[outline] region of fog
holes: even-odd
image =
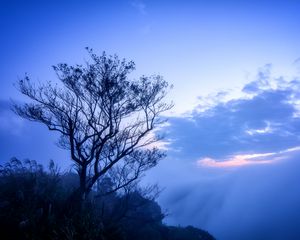
[[[259,72],[256,80],[243,87],[239,98],[222,100],[220,96],[225,96],[231,93],[218,93],[210,100],[211,106],[200,105],[195,109],[184,116],[170,118],[170,125],[163,129],[167,134],[169,153],[168,159],[163,162],[146,177],[150,179],[156,178],[165,189],[159,200],[168,214],[166,221],[171,224],[194,225],[207,230],[221,240],[260,239],[295,239],[300,237],[300,189],[299,185],[300,179],[299,169],[300,165],[299,136],[300,125],[297,102],[299,98],[299,80],[286,81],[282,78],[278,79],[271,79],[269,71]]]

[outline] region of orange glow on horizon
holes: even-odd
[[[236,167],[240,167],[248,165],[261,164],[269,164],[273,162],[273,160],[269,160],[263,159],[266,157],[272,156],[276,154],[274,153],[266,153],[262,154],[253,154],[237,155],[224,161],[218,161],[214,159],[210,158],[204,158],[197,161],[197,165],[199,166],[212,167],[225,168]],[[264,158],[261,160],[258,158]]]

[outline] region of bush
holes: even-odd
[[[159,205],[144,193],[134,188],[129,192],[105,194],[104,188],[110,188],[111,180],[103,179],[98,190],[94,190],[88,199],[82,201],[78,192],[78,176],[71,172],[63,174],[59,173],[58,168],[51,162],[47,171],[34,161],[27,160],[23,161],[13,158],[10,162],[0,167],[0,231],[3,239],[12,240],[30,239],[35,240],[80,240],[168,240],[179,240],[192,239],[214,240],[209,234],[201,230],[192,227],[184,228],[167,227],[162,222],[164,216]]]

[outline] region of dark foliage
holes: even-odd
[[[27,160],[22,162],[15,158],[0,168],[0,231],[3,239],[12,240],[36,239],[85,240],[152,240],[179,240],[192,239],[213,240],[214,238],[204,231],[192,227],[182,228],[164,226],[162,222],[164,215],[159,206],[150,195],[146,193],[150,190],[131,189],[127,193],[118,194],[114,192],[106,195],[103,191],[112,188],[110,179],[105,179],[98,183],[102,186],[101,191],[94,189],[87,200],[82,204],[77,192],[79,181],[74,173],[60,174],[54,164],[50,163],[49,170],[46,171],[34,161]]]
[[[192,240],[213,240],[214,238],[207,232],[197,228],[190,226],[184,228],[182,227],[168,227],[168,238],[166,239],[179,240],[187,240],[185,239]]]

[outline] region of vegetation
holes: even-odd
[[[49,170],[45,171],[42,166],[33,161],[27,160],[22,162],[15,158],[8,163],[0,167],[0,231],[3,239],[12,240],[36,239],[85,240],[154,240],[213,240],[214,238],[204,231],[191,227],[184,228],[167,226],[162,223],[164,215],[152,196],[146,194],[142,190],[137,188],[127,192],[103,194],[102,188],[113,188],[113,182],[107,178],[101,183],[101,190],[94,189],[85,201],[82,208],[78,208],[80,201],[74,195],[79,183],[78,179],[74,173],[70,172],[63,174],[59,173],[53,162],[50,162]]]
[[[164,99],[169,88],[167,82],[160,76],[142,77],[138,80],[129,80],[127,75],[135,69],[134,63],[121,60],[116,56],[96,55],[91,49],[87,49],[92,60],[84,65],[70,66],[66,64],[59,64],[53,67],[59,80],[58,84],[50,83],[37,85],[31,82],[28,76],[18,82],[17,87],[22,94],[29,98],[30,102],[23,104],[14,104],[13,109],[18,115],[26,119],[44,124],[50,130],[60,133],[59,146],[68,150],[76,172],[60,173],[52,160],[47,171],[34,161],[28,160],[22,162],[14,157],[9,163],[0,167],[0,233],[7,239],[56,240],[148,240],[195,239],[209,240],[214,239],[208,233],[192,227],[182,228],[168,227],[162,223],[164,215],[160,207],[155,201],[158,191],[156,185],[141,189],[138,185],[138,181],[145,171],[155,166],[165,155],[164,151],[155,147],[160,138],[154,130],[166,121],[160,117],[162,113],[172,108],[172,104],[165,103]]]
[[[30,81],[28,76],[20,80],[17,85],[20,92],[31,100],[28,104],[14,104],[14,111],[21,117],[46,125],[50,131],[57,131],[60,135],[59,146],[70,151],[70,156],[76,167],[80,182],[78,191],[82,199],[86,197],[98,180],[108,177],[114,182],[115,189],[110,189],[115,192],[132,184],[147,170],[153,167],[166,155],[153,144],[161,139],[153,131],[165,121],[160,118],[160,114],[172,108],[172,104],[168,104],[163,101],[167,93],[168,84],[160,75],[154,75],[150,77],[143,76],[138,80],[129,80],[128,76],[135,68],[135,64],[131,61],[121,60],[116,56],[108,56],[104,53],[98,57],[91,49],[87,49],[91,58],[91,63],[87,62],[85,66],[80,65],[70,66],[66,64],[59,64],[53,67],[59,80],[60,85],[51,83],[36,85]]]

